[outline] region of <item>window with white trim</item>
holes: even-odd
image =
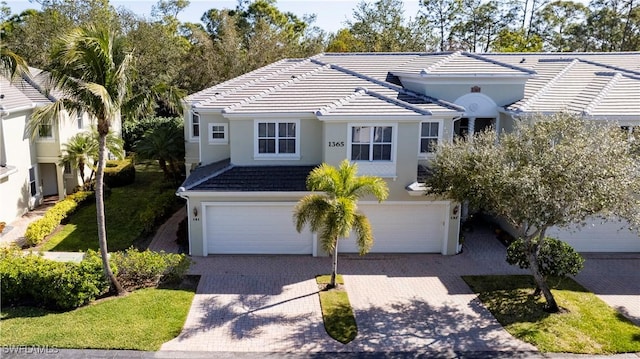
[[[392,161],[393,139],[393,126],[353,126],[351,129],[351,160],[356,161]]]
[[[77,121],[77,127],[78,129],[82,129],[84,128],[83,117],[83,113],[82,111],[78,111],[77,116],[76,123]]]
[[[53,139],[53,126],[50,124],[40,124],[38,128],[38,135],[39,139],[45,140],[49,140]]]
[[[30,192],[31,196],[36,196],[37,193],[36,178],[35,168],[34,167],[30,167],[32,168],[29,168],[29,184]]]
[[[208,142],[211,144],[228,144],[228,125],[225,123],[212,123],[208,125],[209,131],[208,130],[209,136]]]
[[[274,156],[291,157],[298,154],[299,139],[299,121],[256,121],[256,156]]]
[[[440,136],[440,128],[441,126],[439,122],[421,122],[420,145],[420,153],[422,155],[435,152]]]
[[[191,137],[194,138],[198,138],[200,134],[200,115],[194,112],[191,112]]]

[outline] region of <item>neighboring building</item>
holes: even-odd
[[[86,114],[80,114],[72,119],[65,113],[56,125],[41,126],[36,137],[32,138],[25,128],[35,107],[51,103],[61,94],[55,91],[47,95],[45,89],[46,73],[31,67],[31,77],[11,82],[0,76],[0,197],[2,201],[0,208],[0,221],[9,223],[41,203],[44,197],[55,196],[61,199],[67,194],[71,193],[82,181],[76,168],[62,167],[58,165],[62,151],[62,145],[77,133],[91,130],[91,121]],[[115,124],[116,130],[120,129],[119,122]]]
[[[372,252],[427,252],[455,254],[459,247],[459,205],[446,200],[425,196],[419,181],[437,143],[473,133],[491,126],[500,131],[512,131],[516,116],[564,111],[582,114],[591,120],[615,120],[630,131],[640,124],[640,53],[474,54],[462,52],[440,53],[388,53],[322,54],[306,59],[286,59],[191,95],[186,102],[185,119],[186,163],[189,176],[177,194],[187,199],[191,255],[226,253],[321,254],[317,239],[310,233],[298,234],[293,227],[292,208],[306,194],[305,179],[311,169],[322,162],[337,166],[345,157],[359,164],[359,173],[380,176],[387,181],[391,194],[385,203],[364,200],[359,207],[370,217],[376,240]],[[569,240],[579,251],[640,251],[640,237],[630,231],[616,232],[603,237],[597,224],[584,230],[579,234],[557,231],[553,233]],[[339,252],[357,252],[356,244],[351,240],[340,242]]]

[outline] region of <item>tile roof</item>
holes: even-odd
[[[222,170],[212,174],[207,178],[192,186],[185,189],[195,191],[247,192],[259,191],[292,192],[302,192],[307,191],[306,184],[306,180],[309,174],[316,166],[236,166],[230,165]]]
[[[31,76],[24,76],[18,80],[10,81],[3,77],[0,77],[0,94],[4,96],[0,100],[0,109],[9,110],[30,106],[36,106],[51,103],[55,98],[46,96],[41,85],[46,79],[46,73],[40,69],[30,68]]]
[[[437,112],[453,114],[465,111],[462,107],[409,91],[401,87],[397,74],[415,73],[427,76],[472,76],[476,75],[522,77],[526,78],[524,98],[506,107],[511,112],[549,112],[566,111],[601,116],[625,114],[637,115],[637,105],[640,101],[640,52],[612,53],[540,53],[476,54],[464,52],[443,52],[439,53],[331,53],[321,54],[305,59],[285,59],[194,94],[186,100],[197,109],[218,110],[227,114],[249,115],[263,113],[306,113],[320,116],[385,115],[426,115]]]

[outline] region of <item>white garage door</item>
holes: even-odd
[[[368,217],[371,224],[375,241],[370,253],[442,253],[445,234],[445,218],[448,213],[447,205],[428,203],[383,204],[363,204],[359,205],[360,210]],[[358,249],[353,235],[350,239],[341,239],[338,248],[338,253],[357,253]]]
[[[299,234],[295,229],[292,218],[294,203],[272,204],[257,204],[218,203],[206,206],[206,221],[205,225],[207,249],[208,254],[312,254],[312,234],[306,230]]]
[[[627,225],[623,222],[617,221],[611,221],[602,223],[601,219],[590,219],[585,227],[571,227],[567,229],[553,227],[547,231],[547,236],[561,239],[567,242],[575,249],[580,252],[640,252],[640,237],[637,232],[629,230]]]

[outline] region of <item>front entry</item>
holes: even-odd
[[[42,196],[49,196],[58,195],[57,168],[56,164],[52,163],[39,163],[40,184],[42,189]]]

